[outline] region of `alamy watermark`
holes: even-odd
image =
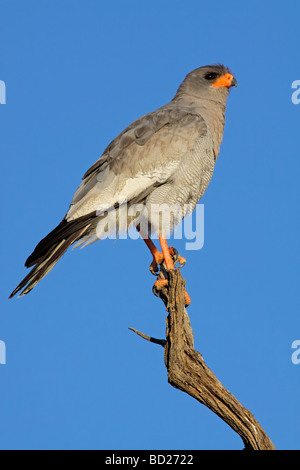
[[[296,80],[292,82],[291,88],[294,89],[296,90],[293,92],[291,97],[292,103],[296,105],[300,103],[300,80]]]
[[[197,204],[195,208],[189,204],[169,204],[165,203],[159,204],[130,204],[126,202],[124,198],[120,198],[118,202],[113,209],[108,210],[104,207],[98,207],[97,215],[99,219],[93,241],[97,239],[113,239],[117,238],[124,239],[128,238],[133,239],[137,239],[140,237],[157,239],[159,234],[164,234],[166,238],[170,238],[172,233],[175,240],[183,239],[187,240],[185,246],[186,250],[201,250],[204,244],[204,204]]]
[[[0,80],[0,104],[6,104],[6,85],[4,81]]]
[[[0,340],[0,365],[5,365],[6,363],[6,345],[4,341]]]
[[[296,365],[300,364],[300,340],[294,340],[292,343],[291,347],[295,350],[292,354],[291,357],[292,363]]]

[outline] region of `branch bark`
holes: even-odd
[[[165,363],[168,373],[168,381],[174,387],[188,394],[207,407],[220,417],[224,421],[242,438],[246,450],[275,450],[274,445],[250,411],[243,407],[240,403],[221,383],[207,366],[199,352],[194,349],[194,337],[189,318],[185,306],[185,281],[182,277],[179,269],[168,271],[162,266],[158,278],[163,279],[169,279],[169,285],[154,294],[162,299],[167,309],[168,315],[166,319],[167,326],[166,333],[166,339],[158,340],[143,334],[132,328],[132,330],[147,340],[157,343],[164,347],[164,355]]]

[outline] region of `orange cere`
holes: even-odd
[[[218,78],[211,86],[214,87],[231,87],[232,85],[233,78],[234,78],[232,74],[228,73],[226,73]]]

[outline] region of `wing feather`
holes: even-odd
[[[137,120],[128,127],[115,139],[108,146],[101,157],[85,174],[82,182],[75,194],[66,217],[70,221],[95,211],[100,213],[113,207],[121,201],[139,200],[139,195],[147,194],[154,187],[170,180],[178,168],[183,158],[192,148],[198,138],[205,135],[207,131],[205,122],[201,116],[190,109],[175,106],[171,103]]]

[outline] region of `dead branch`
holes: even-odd
[[[168,381],[174,387],[185,392],[213,411],[235,431],[242,439],[246,450],[275,450],[274,445],[250,411],[243,407],[239,402],[221,383],[207,366],[199,352],[194,349],[194,338],[188,315],[184,305],[185,281],[182,277],[179,269],[167,272],[162,265],[159,275],[159,279],[169,279],[168,286],[154,293],[164,301],[168,314],[167,319],[166,340],[158,340],[132,329],[136,333],[149,341],[162,345],[164,349],[165,364],[168,372]]]

